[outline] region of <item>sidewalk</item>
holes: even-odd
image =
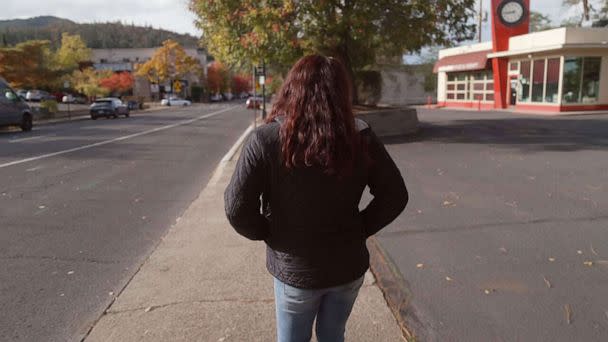
[[[219,166],[206,187],[167,234],[131,281],[95,325],[85,340],[90,342],[105,341],[275,341],[274,301],[271,277],[265,269],[265,245],[260,242],[253,242],[241,237],[229,226],[224,214],[223,193],[234,170],[238,152],[230,159],[230,153]],[[404,341],[400,329],[372,275],[369,271],[347,327],[347,341]]]

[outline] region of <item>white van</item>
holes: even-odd
[[[4,79],[0,78],[0,126],[19,126],[24,131],[28,131],[32,130],[33,124],[33,120],[31,108],[28,105],[22,98],[15,93]]]

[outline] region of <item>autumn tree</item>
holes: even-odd
[[[198,17],[197,25],[203,30],[202,42],[214,56],[229,63],[240,64],[258,63],[262,60],[281,70],[285,70],[299,57],[307,53],[318,53],[336,57],[343,61],[353,78],[358,71],[375,64],[378,57],[392,57],[419,50],[426,45],[451,45],[458,41],[472,38],[475,32],[475,25],[468,19],[474,16],[474,0],[345,0],[341,1],[289,0],[262,1],[246,0],[218,0],[214,1],[190,0],[190,8]]]
[[[91,60],[92,53],[91,49],[87,48],[86,44],[79,35],[71,35],[68,33],[63,33],[60,48],[56,51],[55,62],[59,68],[67,72],[70,72],[78,68],[80,62],[86,62]]]
[[[229,87],[228,81],[229,77],[228,71],[222,63],[215,61],[208,67],[207,74],[207,87],[211,93],[216,94],[221,92],[225,92]]]
[[[252,90],[251,80],[251,76],[245,75],[240,75],[238,74],[233,76],[231,89],[234,94],[242,94],[240,93],[248,92]]]
[[[131,73],[127,72],[122,72],[118,73],[114,73],[108,77],[104,78],[99,81],[99,85],[104,88],[108,89],[110,92],[122,94],[128,92],[133,89],[134,84],[135,80]]]
[[[200,73],[201,68],[199,62],[194,58],[188,55],[185,50],[178,42],[171,40],[166,40],[161,47],[156,50],[152,58],[146,62],[137,66],[136,75],[140,76],[147,77],[150,82],[163,83],[168,81],[172,84],[175,79],[183,79],[188,73]]]
[[[101,80],[110,78],[112,73],[111,71],[105,71],[95,70],[92,68],[87,68],[86,70],[75,70],[70,78],[73,88],[89,97],[107,96],[111,90],[101,85]]]
[[[0,74],[13,86],[19,88],[50,88],[57,85],[60,75],[53,65],[53,54],[50,48],[50,42],[42,40],[34,40],[18,44],[14,47],[0,48]]]

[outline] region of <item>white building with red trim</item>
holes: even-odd
[[[494,83],[492,66],[490,62],[492,58],[508,58],[508,78],[505,87],[507,94],[507,106],[514,109],[552,112],[598,110],[608,110],[608,28],[560,28],[551,30],[511,37],[509,41],[509,50],[494,53],[490,42],[441,50],[434,70],[438,73],[438,104],[448,107],[479,108],[498,108],[495,103]]]
[[[556,112],[608,110],[608,28],[559,28],[540,32],[528,33],[529,0],[493,0],[493,39],[489,42],[440,50],[434,70],[438,75],[438,102],[439,106],[483,109],[504,108],[527,111]],[[512,6],[521,6],[523,12],[517,22],[509,23],[509,15],[513,15]],[[501,10],[508,19],[501,18]]]

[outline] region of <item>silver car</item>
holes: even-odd
[[[93,120],[95,120],[99,117],[104,117],[108,118],[111,117],[116,118],[120,115],[124,115],[125,117],[129,117],[130,113],[128,106],[123,103],[120,99],[116,98],[102,98],[96,100],[90,107],[90,115]]]
[[[33,118],[31,109],[25,101],[13,91],[4,79],[0,78],[0,126],[19,126],[24,131],[28,131],[32,130],[33,124]]]

